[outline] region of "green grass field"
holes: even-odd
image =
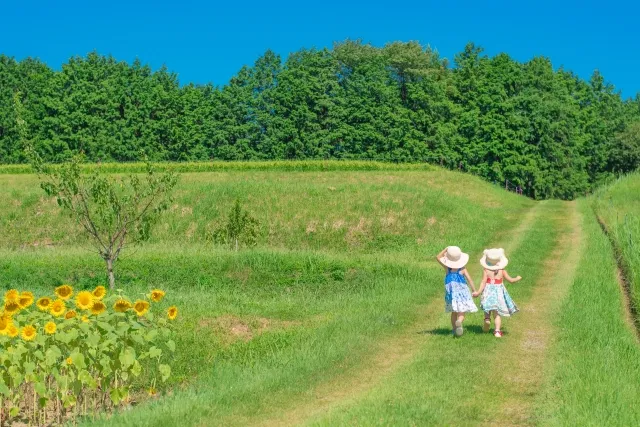
[[[625,321],[624,297],[617,284],[612,248],[596,222],[591,206],[603,198],[573,203],[552,201],[537,203],[467,175],[431,167],[320,166],[307,162],[296,164],[254,165],[182,174],[172,209],[162,218],[151,241],[125,254],[117,267],[118,285],[133,293],[155,287],[165,288],[180,310],[173,374],[163,396],[152,400],[140,394],[133,409],[82,422],[109,425],[477,425],[481,424],[570,425],[637,425],[640,415],[633,402],[640,394],[640,350],[631,324]],[[64,281],[88,289],[105,282],[103,262],[85,249],[88,242],[52,200],[45,198],[34,175],[3,173],[0,180],[0,286],[45,292]],[[482,273],[478,261],[484,247],[503,246],[510,258],[509,272],[525,278],[508,288],[522,311],[506,321],[502,340],[481,332],[482,313],[469,315],[462,339],[452,339],[442,296],[443,269],[432,259],[442,248],[453,243],[472,255],[469,268],[478,284]],[[261,221],[257,247],[236,253],[215,245],[209,235],[237,198]],[[640,204],[609,204],[604,219],[637,215]],[[607,191],[622,199],[629,188],[620,188],[621,183]]]

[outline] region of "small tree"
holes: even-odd
[[[236,200],[228,216],[226,224],[225,224],[214,231],[213,236],[215,241],[223,244],[227,244],[234,247],[237,252],[241,243],[251,247],[257,243],[257,235],[259,223],[258,220],[251,216],[248,211],[242,209],[239,199]]]
[[[33,164],[41,180],[41,187],[48,195],[56,197],[58,203],[87,233],[101,258],[105,261],[110,288],[115,288],[114,265],[125,246],[138,243],[149,238],[152,227],[157,221],[162,212],[168,208],[171,192],[177,183],[177,175],[173,173],[156,174],[150,162],[146,162],[146,172],[143,176],[132,174],[126,177],[118,177],[102,173],[99,167],[92,167],[91,172],[83,173],[81,169],[81,156],[76,156],[69,162],[57,167],[46,166],[32,152]]]

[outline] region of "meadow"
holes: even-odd
[[[587,425],[633,425],[640,420],[632,401],[639,395],[640,359],[632,325],[625,321],[624,295],[618,286],[613,250],[590,210],[596,198],[575,203],[531,201],[469,175],[433,167],[393,165],[383,166],[341,163],[284,163],[183,172],[171,208],[161,219],[150,241],[126,252],[116,267],[118,285],[132,295],[161,287],[179,308],[173,375],[158,397],[148,397],[142,387],[134,396],[132,409],[79,421],[99,425],[425,425],[469,425],[498,423],[570,425],[576,419]],[[88,242],[76,225],[39,189],[37,177],[24,173],[1,173],[0,186],[0,284],[4,289],[15,288],[45,292],[65,282],[80,290],[106,284],[103,262],[88,250]],[[478,284],[481,272],[478,260],[484,247],[505,246],[511,261],[508,271],[526,278],[509,289],[522,311],[506,322],[503,340],[481,332],[482,313],[470,315],[462,339],[452,339],[442,300],[442,268],[433,260],[436,253],[453,243],[472,255],[469,269]],[[260,221],[257,245],[237,252],[213,243],[211,234],[237,198]],[[606,306],[600,316],[597,304]]]

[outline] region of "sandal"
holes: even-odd
[[[494,333],[494,336],[497,338],[501,338],[503,335],[502,331],[498,330],[497,329]]]

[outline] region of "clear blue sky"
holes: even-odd
[[[0,0],[0,52],[21,59],[28,56],[37,57],[56,70],[73,55],[84,55],[93,50],[130,62],[136,57],[156,69],[164,64],[178,74],[181,82],[225,84],[244,64],[251,64],[268,48],[284,56],[302,47],[330,47],[334,41],[359,38],[380,46],[389,41],[418,41],[436,48],[442,56],[451,59],[469,40],[481,45],[490,56],[504,51],[521,62],[539,54],[549,57],[556,68],[562,66],[587,79],[596,68],[628,98],[640,91],[640,4],[636,1],[504,1],[422,1],[356,2],[327,0],[303,2],[252,1],[158,1],[113,0],[101,2],[86,1]]]

